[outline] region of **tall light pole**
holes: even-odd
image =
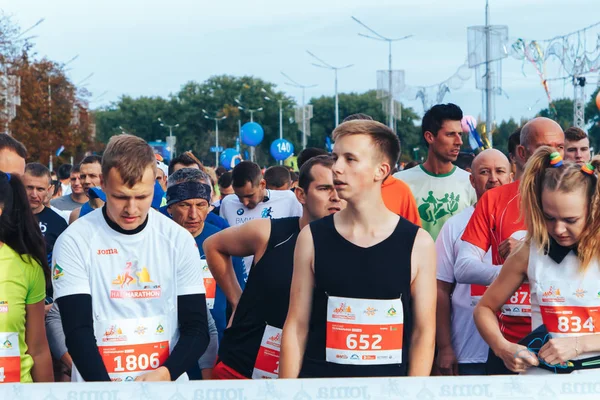
[[[352,19],[358,23],[374,35],[374,36],[367,35],[359,33],[359,36],[374,40],[386,42],[388,43],[389,54],[388,71],[388,81],[389,108],[390,106],[389,115],[389,126],[395,133],[394,120],[394,104],[392,84],[392,43],[397,41],[401,41],[409,38],[414,35],[408,35],[403,37],[397,38],[388,38],[381,35],[372,29],[356,18],[357,17],[352,16]]]
[[[282,139],[283,137],[283,100],[279,99],[277,100],[279,107],[279,138]],[[268,101],[272,101],[273,100],[270,96],[269,98],[269,93],[266,89],[262,88],[261,87],[261,91],[265,94],[264,99]]]
[[[250,122],[253,122],[253,115],[256,111],[257,112],[263,111],[263,107],[260,107],[256,109],[252,109],[242,106],[241,102],[237,99],[234,99],[235,101],[238,105],[238,109],[244,111],[248,111],[246,112],[250,113]]]
[[[209,117],[207,111],[203,109],[202,108],[202,112],[205,114],[204,117],[206,119],[215,121],[215,168],[217,168],[219,164],[219,136],[218,125],[219,121],[221,121],[227,118],[227,116],[217,117]]]
[[[329,69],[334,71],[335,81],[335,127],[339,126],[339,108],[338,87],[338,71],[340,70],[349,68],[353,66],[353,63],[342,67],[335,67],[327,63],[318,57],[314,54],[307,50],[307,53],[319,62],[321,64],[313,63],[311,64],[320,68]]]
[[[295,81],[290,77],[283,72],[280,73],[291,82],[284,82],[290,86],[302,89],[302,124],[303,128],[302,143],[303,149],[305,149],[307,144],[306,129],[306,124],[307,118],[306,114],[305,91],[308,88],[312,88],[317,86],[316,84],[312,85],[302,85]]]
[[[174,157],[175,151],[174,146],[175,148],[175,144],[173,140],[173,136],[172,134],[173,128],[175,128],[179,127],[179,124],[171,125],[164,124],[164,123],[160,117],[158,119],[161,127],[165,127],[169,129],[169,135],[170,155],[170,156],[171,161]]]

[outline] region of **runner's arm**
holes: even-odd
[[[442,228],[435,242],[437,257],[437,297],[436,320],[436,344],[438,352],[435,361],[438,372],[442,375],[458,375],[456,356],[452,347],[451,334],[452,329],[451,320],[452,311],[451,306],[451,296],[455,281],[454,276],[455,250],[455,239],[452,228],[455,226],[450,222],[447,222]]]
[[[80,207],[71,211],[69,218],[68,224],[70,225],[71,224],[76,220],[79,218],[81,207]]]
[[[55,296],[55,301],[61,310],[61,318],[65,339],[65,343],[73,361],[85,381],[111,381],[99,352],[94,334],[91,289],[86,266],[90,264],[83,256],[89,252],[82,242],[65,231],[56,242],[53,254],[53,285]]]
[[[286,321],[284,325],[281,348],[279,378],[298,378],[305,352],[312,306],[312,299],[314,287],[314,246],[310,226],[305,226],[298,237],[294,254],[294,262],[293,275],[290,294],[290,303]]]
[[[435,348],[436,304],[436,252],[433,240],[425,230],[419,229],[414,243],[411,257],[413,276],[411,284],[413,327],[411,338],[411,345],[409,353],[408,376],[429,376],[432,368]]]
[[[499,328],[496,314],[527,277],[527,270],[529,259],[529,245],[524,244],[516,250],[506,261],[497,278],[487,290],[474,310],[474,321],[482,337],[496,355],[502,359],[507,367],[516,372],[524,371],[525,365],[522,360],[528,360],[528,366],[536,360],[530,360],[527,353],[519,354],[527,348],[523,346],[511,343],[504,338]]]
[[[254,255],[254,262],[257,263],[264,254],[267,247],[271,229],[271,223],[270,219],[256,219],[241,225],[228,228],[216,234],[211,236],[204,241],[203,248],[208,266],[217,283],[226,296],[228,301],[232,306],[235,309],[242,293],[242,289],[240,285],[234,269],[231,257],[233,256],[242,257]]]
[[[33,304],[26,304],[25,332],[25,340],[28,349],[27,352],[33,359],[33,365],[31,371],[31,375],[34,382],[54,382],[54,377],[53,372],[52,361],[45,330],[44,323],[45,314],[44,309],[44,300]]]
[[[57,303],[53,303],[51,308],[46,317],[46,327],[49,346],[52,354],[55,359],[61,359],[68,351],[65,342],[65,335],[62,327],[60,311]]]
[[[178,316],[180,336],[173,350],[163,365],[170,373],[170,379],[174,381],[182,374],[193,366],[200,358],[209,345],[210,339],[208,328],[207,309],[205,306],[199,308],[199,304],[206,305],[206,298],[205,294],[189,294],[177,296],[178,310],[177,314]]]
[[[58,298],[56,301],[61,311],[61,317],[65,338],[65,342],[70,355],[79,372],[85,381],[89,382],[94,381],[111,381],[99,352],[94,334],[92,312],[92,299],[90,294],[75,294]]]
[[[500,272],[501,268],[490,263],[483,261],[486,253],[486,251],[471,243],[463,240],[460,246],[455,266],[455,278],[458,283],[469,284],[475,284],[488,286],[495,280]]]
[[[209,343],[205,351],[197,362],[201,371],[203,380],[211,379],[212,374],[212,370],[215,364],[217,358],[218,348],[218,333],[217,328],[215,322],[210,313],[207,311],[208,326],[208,330],[210,339]]]

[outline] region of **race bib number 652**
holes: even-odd
[[[331,296],[328,300],[326,336],[326,361],[339,364],[368,365],[398,364],[402,362],[403,326],[403,311],[401,299],[387,300],[376,300],[335,297]]]

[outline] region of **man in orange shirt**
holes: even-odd
[[[477,302],[485,290],[485,286],[489,286],[497,276],[504,261],[526,233],[526,228],[520,214],[519,180],[488,191],[481,197],[462,237],[463,242],[460,247],[455,267],[455,278],[458,283],[471,284],[471,301]],[[563,156],[564,148],[564,134],[562,128],[553,120],[546,118],[535,118],[523,126],[520,137],[520,144],[517,148],[517,180],[522,173],[526,162],[536,149],[545,145],[556,148]],[[531,332],[531,313],[529,285],[524,283],[507,302],[499,316],[500,327],[506,339],[516,343]],[[487,365],[488,374],[504,374],[511,373],[494,354],[490,352]],[[492,264],[485,263],[482,259],[491,246],[492,253]]]

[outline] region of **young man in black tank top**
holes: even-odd
[[[303,208],[303,216],[278,219],[256,219],[215,234],[204,242],[204,249],[209,268],[235,310],[231,324],[225,331],[219,348],[219,360],[213,371],[213,379],[277,378],[279,343],[281,332],[287,313],[292,274],[294,246],[300,230],[311,222],[337,212],[345,206],[335,191],[331,169],[334,160],[329,156],[318,156],[307,161],[300,170],[299,187],[295,193]],[[236,280],[231,261],[231,256],[245,256],[254,255],[254,261],[243,295]]]
[[[435,334],[436,280],[436,256],[434,242],[428,233],[387,209],[381,196],[381,185],[398,160],[400,149],[399,140],[389,128],[378,122],[357,120],[340,124],[333,133],[335,143],[333,154],[336,161],[333,168],[335,186],[341,198],[348,202],[345,210],[312,223],[300,233],[296,244],[289,310],[283,331],[279,378],[314,377],[399,376],[429,376],[433,362]]]

